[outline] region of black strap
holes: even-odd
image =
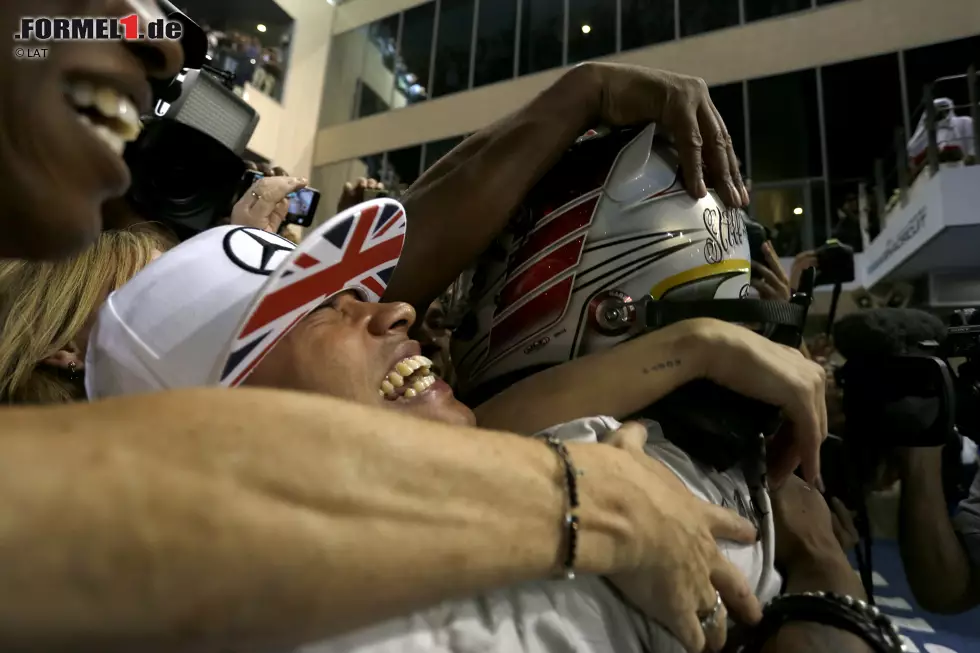
[[[807,307],[794,303],[779,301],[744,299],[718,299],[695,301],[656,301],[651,298],[646,301],[643,310],[644,322],[647,329],[657,329],[683,320],[708,317],[728,322],[752,324],[764,324],[798,329],[802,333],[807,313]]]

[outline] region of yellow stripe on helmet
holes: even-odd
[[[751,267],[750,261],[743,259],[728,259],[715,264],[705,264],[676,274],[661,281],[651,289],[650,296],[654,299],[660,299],[666,292],[675,287],[702,279],[733,272],[750,273]]]

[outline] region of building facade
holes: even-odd
[[[871,179],[876,159],[886,159],[886,170],[896,171],[895,140],[908,138],[918,119],[923,86],[942,76],[965,72],[970,65],[980,65],[980,4],[973,0],[442,0],[353,0],[337,8],[313,157],[313,182],[323,193],[323,207],[333,206],[344,182],[369,175],[393,185],[408,185],[464,137],[513,111],[558,78],[564,68],[586,60],[615,61],[660,68],[704,77],[733,137],[746,176],[752,180],[753,213],[757,220],[778,228],[784,257],[824,241],[832,229],[839,208],[862,180]]]

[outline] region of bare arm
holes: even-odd
[[[471,137],[418,179],[402,198],[410,224],[400,264],[389,283],[385,300],[405,301],[422,310],[489,246],[505,227],[531,188],[598,116],[598,97],[593,77],[583,66],[568,73],[524,108]]]
[[[500,433],[447,427],[326,398],[255,390],[193,390],[59,408],[3,410],[0,440],[0,542],[4,563],[0,568],[0,650],[199,651],[288,648],[449,598],[548,576],[555,569],[561,550],[559,522],[564,499],[555,455],[539,442]],[[597,481],[584,490],[579,566],[584,573],[608,573],[637,551],[626,544],[628,527],[611,447],[581,444],[575,459]]]
[[[592,415],[606,415],[619,419],[632,415],[686,383],[702,375],[706,341],[700,337],[694,320],[671,326],[604,351],[577,359],[548,369],[509,387],[475,409],[478,422],[482,427],[529,434],[538,432],[553,425]]]
[[[866,594],[857,574],[853,571],[833,531],[831,511],[823,497],[814,489],[793,475],[781,486],[771,492],[775,533],[775,561],[786,573],[786,593],[800,593],[810,591],[826,591],[866,600]],[[846,631],[814,623],[792,622],[782,627],[763,646],[763,653],[867,653],[871,650],[862,639]]]
[[[808,562],[797,565],[787,576],[786,593],[800,593],[808,591],[827,591],[847,595],[865,600],[866,596],[858,577],[851,568],[838,545],[837,551],[815,552]],[[763,646],[762,653],[869,653],[872,649],[860,638],[846,631],[817,624],[797,622],[785,625]]]
[[[899,544],[904,567],[910,586],[917,601],[930,612],[953,614],[964,612],[980,603],[980,579],[955,531],[948,514],[942,481],[942,448],[927,448],[923,449],[909,449],[903,452],[902,465]]]

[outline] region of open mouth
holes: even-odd
[[[116,154],[121,156],[127,143],[136,140],[142,130],[136,103],[130,98],[108,86],[82,80],[68,83],[65,90],[66,97],[77,113],[80,121],[84,125]]]
[[[380,385],[379,394],[387,401],[403,401],[410,400],[420,395],[436,382],[437,377],[431,373],[432,361],[424,356],[417,355],[405,358],[395,364]]]

